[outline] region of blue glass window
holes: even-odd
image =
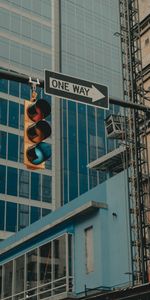
[[[43,99],[45,99],[50,105],[51,103],[51,96],[44,93],[44,89],[43,91]]]
[[[95,109],[93,107],[89,106],[88,107],[88,140],[89,146],[88,144],[89,152],[89,162],[90,162],[96,159],[96,134],[95,113]]]
[[[78,138],[79,142],[78,146],[79,160],[79,172],[80,194],[81,194],[87,191],[88,187],[88,179],[87,160],[87,150],[86,135],[87,137],[86,130],[86,106],[84,105],[79,104],[78,107]]]
[[[43,202],[47,202],[51,203],[52,199],[52,178],[50,176],[44,175],[42,177],[42,200]]]
[[[17,161],[18,161],[18,136],[14,134],[8,133],[8,160]]]
[[[15,102],[9,101],[9,123],[8,125],[15,128],[18,128],[19,114],[19,105],[16,103]]]
[[[29,198],[29,172],[24,170],[19,170],[19,196],[22,197]]]
[[[89,171],[90,181],[90,189],[96,186],[97,184],[97,171],[95,170],[90,169]]]
[[[24,105],[21,104],[20,107],[20,129],[22,129],[23,131],[24,127]]]
[[[4,230],[4,223],[5,209],[5,201],[0,200],[0,230]]]
[[[45,168],[49,170],[52,170],[52,154],[51,157],[46,161],[45,162]],[[51,153],[52,153],[52,152],[51,151]]]
[[[4,159],[6,158],[6,143],[7,133],[3,131],[0,131],[0,157]]]
[[[106,152],[105,145],[105,132],[104,115],[104,111],[100,109],[97,109],[97,134],[98,138],[97,136],[98,153],[98,157],[99,157],[103,156]]]
[[[42,217],[43,217],[50,213],[51,211],[52,210],[43,208],[42,211]]]
[[[19,162],[23,162],[24,158],[24,139],[21,135],[19,138],[20,138],[19,151]]]
[[[18,231],[17,230],[17,204],[15,203],[10,202],[6,202],[6,230],[12,232]]]
[[[30,98],[30,86],[26,84],[23,84],[22,82],[21,87],[21,97],[22,99],[26,99],[29,100]]]
[[[7,194],[15,196],[17,196],[17,169],[12,167],[8,167],[7,170]]]
[[[0,165],[0,193],[5,193],[5,189],[6,175],[6,167],[2,165]]]
[[[107,179],[107,174],[106,173],[102,171],[103,172],[99,171],[98,176],[99,174],[99,183],[101,183]]]
[[[0,98],[0,124],[7,125],[7,105],[8,101],[4,99]]]
[[[69,199],[68,201],[68,174],[67,170],[64,170],[64,172],[63,176],[64,174],[63,178],[64,176],[63,181],[63,200],[62,204],[64,204],[68,203]]]
[[[107,152],[113,151],[115,146],[114,140],[112,139],[107,139]]]
[[[14,96],[19,97],[19,82],[11,81],[10,82],[9,93]]]
[[[40,213],[41,209],[37,207],[31,207],[31,214],[30,223],[32,223],[40,219]]]
[[[63,145],[62,158],[62,162],[63,180],[63,196],[62,203],[67,203],[68,201],[68,160],[67,143],[67,115],[66,100],[64,100],[61,102],[62,114],[63,112],[62,125],[62,129]]]
[[[31,173],[31,199],[34,200],[39,200],[40,202],[41,198],[41,175],[37,173]]]
[[[68,104],[68,135],[69,153],[69,200],[71,200],[78,196],[78,191],[77,172],[77,139],[76,120],[76,103],[69,101]]]
[[[0,91],[6,93],[8,93],[8,80],[2,79],[0,79]]]
[[[19,204],[18,220],[18,230],[22,229],[29,225],[29,206],[21,204]]]

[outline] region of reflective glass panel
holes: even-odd
[[[12,167],[8,167],[7,170],[7,194],[15,196],[17,196],[17,175],[18,171],[17,169]]]
[[[24,255],[20,257],[19,256],[16,260],[15,258],[15,270],[14,277],[15,275],[14,282],[14,288],[15,294],[23,291],[24,289],[24,280],[25,264],[25,259]]]
[[[31,173],[31,199],[34,200],[39,200],[40,202],[41,198],[41,175],[37,173]]]
[[[40,260],[39,264],[40,270],[40,284],[44,284],[51,281],[52,277],[51,273],[52,271],[51,265],[52,263],[51,248],[51,244],[50,242],[40,247]]]
[[[4,266],[4,279],[3,277],[4,285],[4,297],[6,297],[11,296],[12,292],[12,282],[13,266],[13,262],[11,261],[7,263]]]
[[[22,197],[29,198],[29,172],[24,170],[19,170],[19,196]]]
[[[16,232],[17,230],[17,204],[12,202],[6,202],[6,230],[12,232]]]
[[[50,213],[51,211],[52,210],[43,208],[42,211],[42,217],[43,217]]]
[[[22,129],[23,131],[24,127],[24,105],[20,104],[20,129]]]
[[[0,230],[4,230],[4,223],[5,209],[5,201],[0,200]]]
[[[8,125],[15,128],[18,128],[19,116],[19,105],[17,103],[10,101],[9,102],[9,120]]]
[[[2,266],[0,266],[0,300],[2,297]]]
[[[29,290],[37,286],[37,249],[36,249],[32,251],[31,251],[26,254],[27,271],[27,289]],[[33,296],[36,291],[37,290],[35,290],[33,290],[32,293]],[[28,296],[30,296],[30,292],[28,292]]]
[[[7,133],[3,131],[0,131],[0,157],[4,159],[6,158],[6,143]]]
[[[66,236],[64,235],[58,238],[53,241],[54,249],[54,276],[55,280],[60,278],[66,276]]]
[[[30,98],[30,86],[26,84],[21,83],[21,97],[22,99],[26,99],[29,100]]]
[[[14,161],[18,161],[18,136],[14,134],[8,133],[8,159]]]
[[[86,119],[86,106],[84,105],[79,104],[78,107],[78,138],[79,142],[78,146],[79,162],[79,180],[80,186],[79,184],[80,190],[80,194],[81,194],[87,191],[88,187],[88,179],[87,160],[87,144],[86,140],[87,136]]]
[[[6,167],[2,165],[0,165],[0,193],[5,193],[5,189],[6,177]]]
[[[7,105],[8,101],[7,100],[0,98],[0,124],[5,125],[7,125],[7,111],[8,103]]]
[[[8,93],[8,80],[2,79],[0,79],[0,91],[6,93]]]
[[[19,204],[18,220],[18,230],[22,229],[29,225],[29,206],[21,204]]]
[[[23,162],[24,158],[24,139],[21,135],[19,138],[20,138],[19,151],[19,162]]]
[[[78,192],[77,173],[77,139],[76,120],[76,103],[70,101],[69,103],[68,101],[68,135],[69,153],[69,200],[71,200],[78,196]]]
[[[9,89],[9,93],[14,96],[19,97],[19,82],[11,81],[10,82]]]
[[[35,207],[31,207],[31,214],[30,223],[32,223],[40,219],[40,216],[41,208]]]
[[[52,197],[52,191],[51,187],[52,183],[52,178],[50,176],[44,175],[42,177],[42,201],[51,203]]]
[[[39,297],[40,299],[44,299],[51,296],[51,292],[52,284],[51,285],[52,277],[52,257],[51,242],[50,242],[40,247],[39,260],[39,272],[40,274],[39,283],[41,286],[39,290]]]
[[[27,39],[31,38],[31,20],[25,17],[22,17],[22,34],[23,38],[29,38]]]

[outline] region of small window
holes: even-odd
[[[94,271],[94,256],[93,239],[93,228],[92,226],[85,229],[85,250],[86,266],[86,272],[89,273],[93,271]]]

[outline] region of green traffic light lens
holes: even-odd
[[[43,162],[47,160],[51,157],[51,148],[49,144],[43,142],[41,143],[40,143],[29,148],[28,149],[26,155],[27,153],[27,157],[30,162],[35,165],[41,164]]]

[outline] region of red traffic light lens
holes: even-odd
[[[46,118],[51,112],[51,107],[49,103],[45,100],[43,99],[39,99],[41,100],[38,100],[34,103],[28,107],[27,112],[28,115],[31,120],[36,122],[43,119],[44,118]]]

